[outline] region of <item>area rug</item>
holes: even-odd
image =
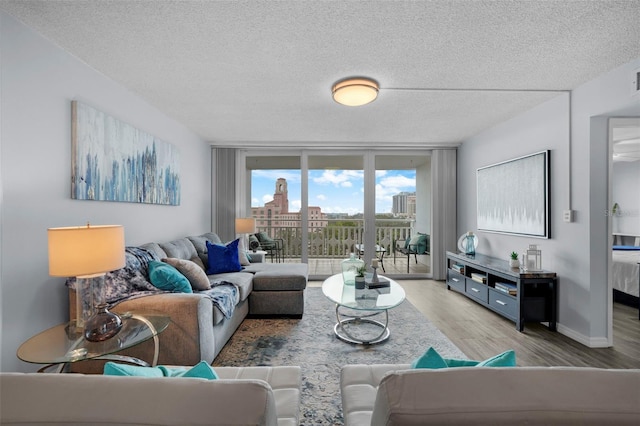
[[[302,368],[301,425],[343,425],[343,420],[339,387],[340,367],[347,364],[409,363],[433,346],[442,356],[453,358],[465,358],[464,354],[407,300],[397,307],[389,311],[389,326],[391,334],[388,340],[376,345],[362,345],[347,343],[337,338],[332,330],[336,322],[335,307],[322,293],[320,288],[312,287],[305,290],[305,311],[302,319],[245,319],[236,332],[214,361],[213,366],[263,366],[296,365]]]

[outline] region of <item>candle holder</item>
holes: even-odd
[[[375,266],[372,265],[373,273],[371,280],[372,283],[379,283],[379,278],[377,274],[377,265]]]

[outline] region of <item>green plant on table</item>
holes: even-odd
[[[366,263],[360,267],[358,267],[356,271],[357,275],[356,276],[360,277],[364,277],[365,275],[367,266]]]
[[[510,255],[511,259],[514,260],[518,260],[518,258],[519,256],[517,252],[513,251],[512,251]]]

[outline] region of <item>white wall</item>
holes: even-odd
[[[63,279],[48,277],[47,239],[46,230],[50,227],[79,225],[89,222],[93,224],[124,224],[127,246],[153,241],[161,242],[210,230],[211,186],[210,147],[197,136],[132,93],[87,66],[4,13],[0,13],[1,136],[1,183],[4,196],[1,206],[1,264],[2,328],[0,370],[5,371],[34,371],[37,367],[18,360],[15,354],[20,343],[36,333],[68,320],[67,294]],[[181,206],[175,206],[71,200],[70,195],[70,154],[71,102],[75,98],[179,147],[181,167]]]
[[[571,148],[569,148],[568,125],[569,111],[567,94],[563,94],[521,115],[494,127],[464,142],[459,150],[458,165],[458,233],[476,229],[476,189],[475,172],[478,167],[547,149],[551,149],[551,239],[538,239],[507,235],[478,232],[480,240],[478,252],[506,259],[511,250],[520,252],[530,244],[539,244],[542,250],[543,268],[557,272],[559,279],[559,331],[589,346],[607,346],[611,341],[607,310],[609,295],[607,283],[607,203],[608,159],[607,116],[640,115],[640,103],[631,94],[632,71],[640,66],[640,58],[581,86],[572,92],[571,133]],[[563,223],[562,212],[570,207],[576,211],[576,220],[572,223]]]

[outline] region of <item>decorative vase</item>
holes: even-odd
[[[355,279],[355,288],[358,289],[364,289],[365,287],[365,277],[363,276],[356,276]]]
[[[363,267],[365,263],[363,260],[356,258],[355,253],[351,253],[349,259],[342,260],[342,272],[344,285],[355,285],[355,279],[357,274],[358,269]]]
[[[474,256],[475,254],[475,238],[473,234],[470,230],[467,234],[465,241],[465,254],[470,256]]]
[[[518,259],[510,259],[509,262],[510,267],[512,268],[516,268],[520,266],[520,263]]]

